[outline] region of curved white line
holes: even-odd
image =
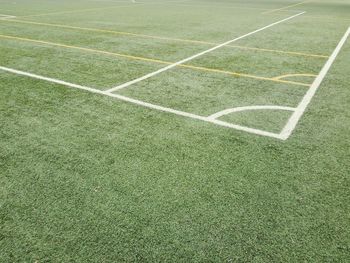
[[[290,107],[283,106],[267,105],[258,105],[256,106],[247,106],[241,107],[231,108],[218,112],[207,117],[207,118],[211,120],[215,120],[225,115],[238,112],[256,110],[279,110],[290,111],[294,111],[297,109]]]
[[[316,78],[308,91],[303,98],[283,129],[280,135],[283,140],[287,140],[296,127],[300,119],[303,115],[315,94],[319,88],[331,67],[335,61],[338,55],[341,51],[348,38],[350,35],[350,28],[349,26],[342,39],[341,39],[326,63],[323,67],[319,74]]]
[[[252,128],[233,124],[218,120],[211,120],[206,117],[165,107],[131,98],[120,95],[107,92],[93,88],[79,85],[60,80],[42,76],[18,70],[0,66],[0,70],[11,73],[36,79],[42,80],[72,88],[83,90],[93,93],[107,96],[131,103],[148,108],[165,112],[171,113],[176,115],[207,122],[211,123],[225,127],[247,132],[263,136],[267,136],[273,138],[281,139],[279,134],[274,133]]]

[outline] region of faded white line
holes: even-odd
[[[316,78],[308,91],[305,95],[293,114],[288,121],[281,133],[281,138],[285,140],[289,138],[305,111],[325,77],[338,55],[350,34],[350,26],[342,38],[324,66]]]
[[[294,4],[286,6],[280,8],[267,11],[266,11],[261,14],[269,14],[274,12],[283,11],[292,7],[303,5],[308,3],[314,0],[308,0],[306,1],[305,1]]]
[[[267,11],[271,11],[273,9],[269,9],[261,7],[262,8],[256,7],[252,7],[237,5],[231,5],[233,4],[226,5],[222,3],[220,4],[216,3],[212,4],[205,4],[199,3],[201,4],[195,3],[191,3],[173,2],[165,2],[161,3],[165,5],[168,3],[169,3],[173,6],[186,7],[186,6],[193,7],[203,7],[207,8],[207,7],[211,8],[232,9],[253,10]],[[295,10],[290,9],[286,11],[289,12],[300,12],[303,10]]]
[[[0,20],[8,19],[12,19],[16,18],[16,16],[4,14],[0,14]]]
[[[223,121],[210,119],[207,117],[202,116],[165,107],[138,100],[124,96],[103,91],[93,88],[76,84],[71,83],[64,81],[52,78],[42,76],[35,74],[14,69],[6,67],[0,66],[0,70],[15,74],[46,81],[57,84],[72,88],[83,90],[93,93],[108,96],[114,98],[148,108],[170,113],[180,116],[203,121],[225,127],[246,132],[257,135],[281,139],[280,134],[273,133],[261,130],[229,123]]]
[[[124,3],[128,5],[120,5],[105,7],[96,8],[82,9],[75,10],[63,11],[48,13],[36,14],[30,15],[18,16],[18,18],[36,17],[43,16],[59,15],[64,14],[69,14],[80,13],[97,11],[114,9],[119,8],[125,8],[132,7],[136,6],[129,2],[126,2]],[[137,3],[136,2],[137,6],[141,6],[148,5],[145,3],[141,4]]]
[[[242,39],[252,35],[269,28],[289,20],[299,16],[305,13],[306,12],[301,12],[301,13],[294,15],[284,19],[278,21],[261,28],[241,36],[223,43],[209,49],[196,54],[192,56],[179,61],[165,67],[151,73],[145,75],[141,77],[125,83],[117,86],[106,91],[109,92],[113,92],[124,88],[129,87],[129,86],[147,79],[178,66],[199,57],[218,49],[225,46]]]

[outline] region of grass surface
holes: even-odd
[[[142,107],[108,97],[1,71],[0,79],[0,262],[348,262],[350,258],[350,197],[349,193],[350,155],[349,75],[350,45],[348,40],[291,137],[285,141],[255,135]],[[296,76],[283,79],[305,84],[280,83],[272,78],[288,74],[308,74],[317,75],[350,24],[350,3],[346,0],[317,0],[286,8],[300,2],[289,0],[244,0],[135,1],[86,1],[0,0],[0,14],[17,16],[13,19],[0,20],[0,65],[103,90],[116,86],[224,42],[305,10],[306,14],[246,38],[187,63],[187,67],[177,67],[115,93],[206,117],[228,108],[256,105],[279,105],[296,107],[315,77]],[[290,116],[289,112],[268,110],[236,113],[221,117],[224,121],[279,133]]]

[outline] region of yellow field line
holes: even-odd
[[[201,44],[205,44],[216,45],[216,43],[204,42],[205,41],[190,40],[174,38],[165,37],[148,35],[121,31],[116,31],[112,30],[104,29],[91,28],[74,26],[58,24],[46,23],[29,21],[14,19],[10,19],[12,20],[5,20],[3,21],[10,22],[21,23],[28,24],[39,25],[55,27],[80,30],[97,32],[106,33],[116,34],[121,35],[126,35],[131,36],[148,38],[164,40],[169,40],[185,42]]]
[[[311,85],[304,83],[292,81],[279,80],[279,79],[264,77],[258,76],[242,73],[233,72],[222,70],[196,66],[190,65],[188,65],[184,64],[186,65],[180,65],[181,67],[199,70],[202,71],[212,72],[217,73],[221,73],[238,77],[243,77],[256,79],[261,80],[270,81],[288,84],[303,86],[309,87]]]
[[[122,31],[117,31],[102,29],[91,28],[74,26],[58,24],[45,23],[39,22],[28,21],[15,19],[9,20],[2,20],[8,22],[29,24],[47,26],[54,27],[71,29],[76,30],[81,30],[95,32],[114,34],[123,35],[146,38],[163,40],[170,41],[176,41],[180,42],[197,44],[215,46],[219,44],[217,43],[204,41],[175,38],[156,36],[126,32]],[[301,52],[286,51],[260,48],[242,46],[234,45],[228,45],[228,47],[250,50],[252,50],[265,52],[269,52],[300,56],[320,58],[328,58],[328,56],[322,55],[305,53]]]
[[[300,52],[288,51],[277,50],[261,48],[249,47],[244,46],[240,46],[230,45],[230,47],[234,47],[235,48],[252,50],[269,52],[276,53],[286,54],[293,55],[309,57],[322,58],[328,58],[328,56],[324,55],[313,54]]]
[[[281,11],[289,8],[301,5],[311,2],[313,0],[309,0],[301,2],[294,4],[290,5],[280,8],[267,11],[261,13],[264,14],[269,14],[275,12]]]
[[[116,56],[134,60],[138,60],[155,63],[168,65],[173,63],[160,60],[154,59],[135,56],[118,53],[99,50],[88,48],[69,45],[59,43],[44,41],[26,38],[3,35],[0,34],[0,37],[5,38],[23,41],[41,44],[55,46],[60,47],[85,51],[103,54]]]
[[[108,55],[125,58],[129,59],[134,60],[149,62],[160,64],[164,64],[169,65],[173,64],[173,62],[163,61],[161,60],[148,58],[117,53],[99,50],[94,49],[63,44],[26,38],[4,35],[0,34],[0,38],[4,38],[35,43],[54,46],[65,48],[78,50],[96,53]],[[186,64],[182,64],[177,67],[187,68],[196,70],[209,72],[220,73],[234,76],[239,77],[243,77],[255,79],[275,82],[303,86],[309,86],[309,84],[299,82],[289,81],[272,78],[258,76],[247,74],[209,68],[191,65]]]
[[[310,74],[305,73],[301,74],[288,74],[275,77],[272,79],[280,80],[285,78],[296,77],[300,77],[298,76],[305,77],[316,77],[318,76],[314,74]]]

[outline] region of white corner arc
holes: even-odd
[[[209,120],[215,120],[223,116],[233,113],[241,112],[245,111],[260,110],[277,110],[290,111],[294,111],[297,109],[290,107],[285,106],[269,105],[258,105],[254,106],[250,106],[238,107],[226,109],[222,111],[215,113],[209,116],[208,117]]]

